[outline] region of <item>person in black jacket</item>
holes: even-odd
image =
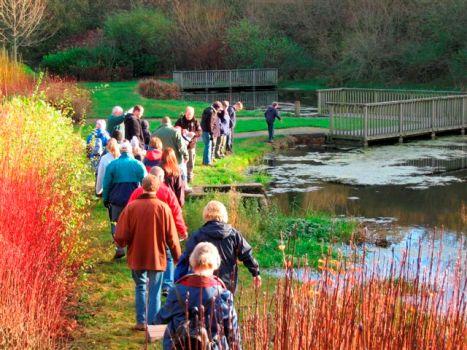
[[[236,123],[236,118],[237,118],[236,114],[237,112],[242,110],[243,108],[243,104],[241,101],[237,101],[233,106],[229,106],[227,109],[227,113],[229,114],[230,122],[230,132],[228,136],[227,135],[226,148],[226,152],[230,154],[233,152],[233,142],[234,130]]]
[[[225,284],[232,293],[235,293],[238,281],[238,270],[237,261],[240,260],[248,269],[253,277],[255,286],[260,288],[261,280],[259,266],[252,254],[252,248],[239,231],[231,227],[228,223],[228,215],[225,207],[220,201],[210,201],[203,210],[203,216],[205,223],[200,229],[191,234],[186,244],[186,248],[179,261],[175,273],[175,281],[189,273],[189,258],[196,245],[201,242],[209,242],[216,246],[219,252],[221,259],[221,263],[220,267],[215,273]]]
[[[125,133],[125,138],[130,142],[135,135],[138,140],[141,148],[144,149],[145,147],[145,141],[142,127],[141,126],[141,119],[144,113],[144,109],[141,105],[136,105],[132,110],[132,112],[127,114],[124,119]]]
[[[217,114],[222,108],[222,102],[216,101],[209,107],[204,110],[202,114],[201,121],[202,135],[202,139],[204,144],[203,161],[203,165],[212,165],[213,145],[214,140],[213,139],[212,126],[213,122],[216,118]]]
[[[275,119],[277,119],[281,120],[278,109],[279,109],[279,105],[277,102],[273,102],[271,106],[268,106],[267,110],[265,112],[265,117],[268,127],[268,133],[269,139],[268,137],[268,142],[272,143],[273,142],[274,134],[274,125]]]

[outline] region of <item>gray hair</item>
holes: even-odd
[[[120,145],[120,149],[121,153],[132,153],[132,148],[131,144],[127,141],[125,141]]]
[[[120,106],[114,106],[112,110],[112,115],[119,115],[123,114],[123,108]]]
[[[150,174],[151,174],[159,178],[160,181],[163,182],[165,177],[165,172],[162,168],[158,166],[155,166],[150,169]]]
[[[198,268],[203,269],[211,269],[216,270],[220,267],[221,259],[218,250],[212,243],[206,242],[202,242],[197,244],[189,258],[190,266],[194,269]]]

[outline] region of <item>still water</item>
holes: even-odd
[[[339,216],[351,217],[357,220],[373,234],[383,235],[389,243],[389,247],[381,248],[370,245],[370,259],[372,255],[400,256],[404,250],[421,242],[426,247],[431,244],[442,245],[444,263],[448,264],[460,250],[466,253],[465,237],[467,230],[467,136],[454,136],[430,140],[410,142],[402,145],[378,146],[365,149],[341,150],[316,150],[299,147],[268,155],[265,160],[266,171],[273,177],[269,193],[281,210],[286,213],[298,208],[329,212]]]
[[[277,90],[259,90],[229,91],[191,92],[186,92],[182,93],[182,99],[190,101],[199,101],[209,103],[218,100],[220,101],[227,100],[231,102],[242,101],[246,109],[263,109],[274,101],[293,103],[300,100],[303,107],[317,107],[317,95],[315,91],[292,90],[280,89]]]

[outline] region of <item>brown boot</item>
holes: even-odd
[[[147,327],[146,324],[141,323],[137,323],[133,328],[133,330],[140,331],[146,331]]]

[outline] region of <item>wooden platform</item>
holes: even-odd
[[[256,199],[263,206],[267,206],[268,202],[265,190],[262,184],[258,183],[243,183],[239,184],[214,185],[198,186],[194,186],[192,192],[188,194],[188,197],[204,197],[214,192],[223,193],[235,192],[237,194],[243,199]]]
[[[250,88],[263,87],[275,87],[278,83],[278,68],[267,68],[263,69],[243,69],[221,70],[205,70],[183,71],[173,71],[173,80],[182,90],[217,89]]]

